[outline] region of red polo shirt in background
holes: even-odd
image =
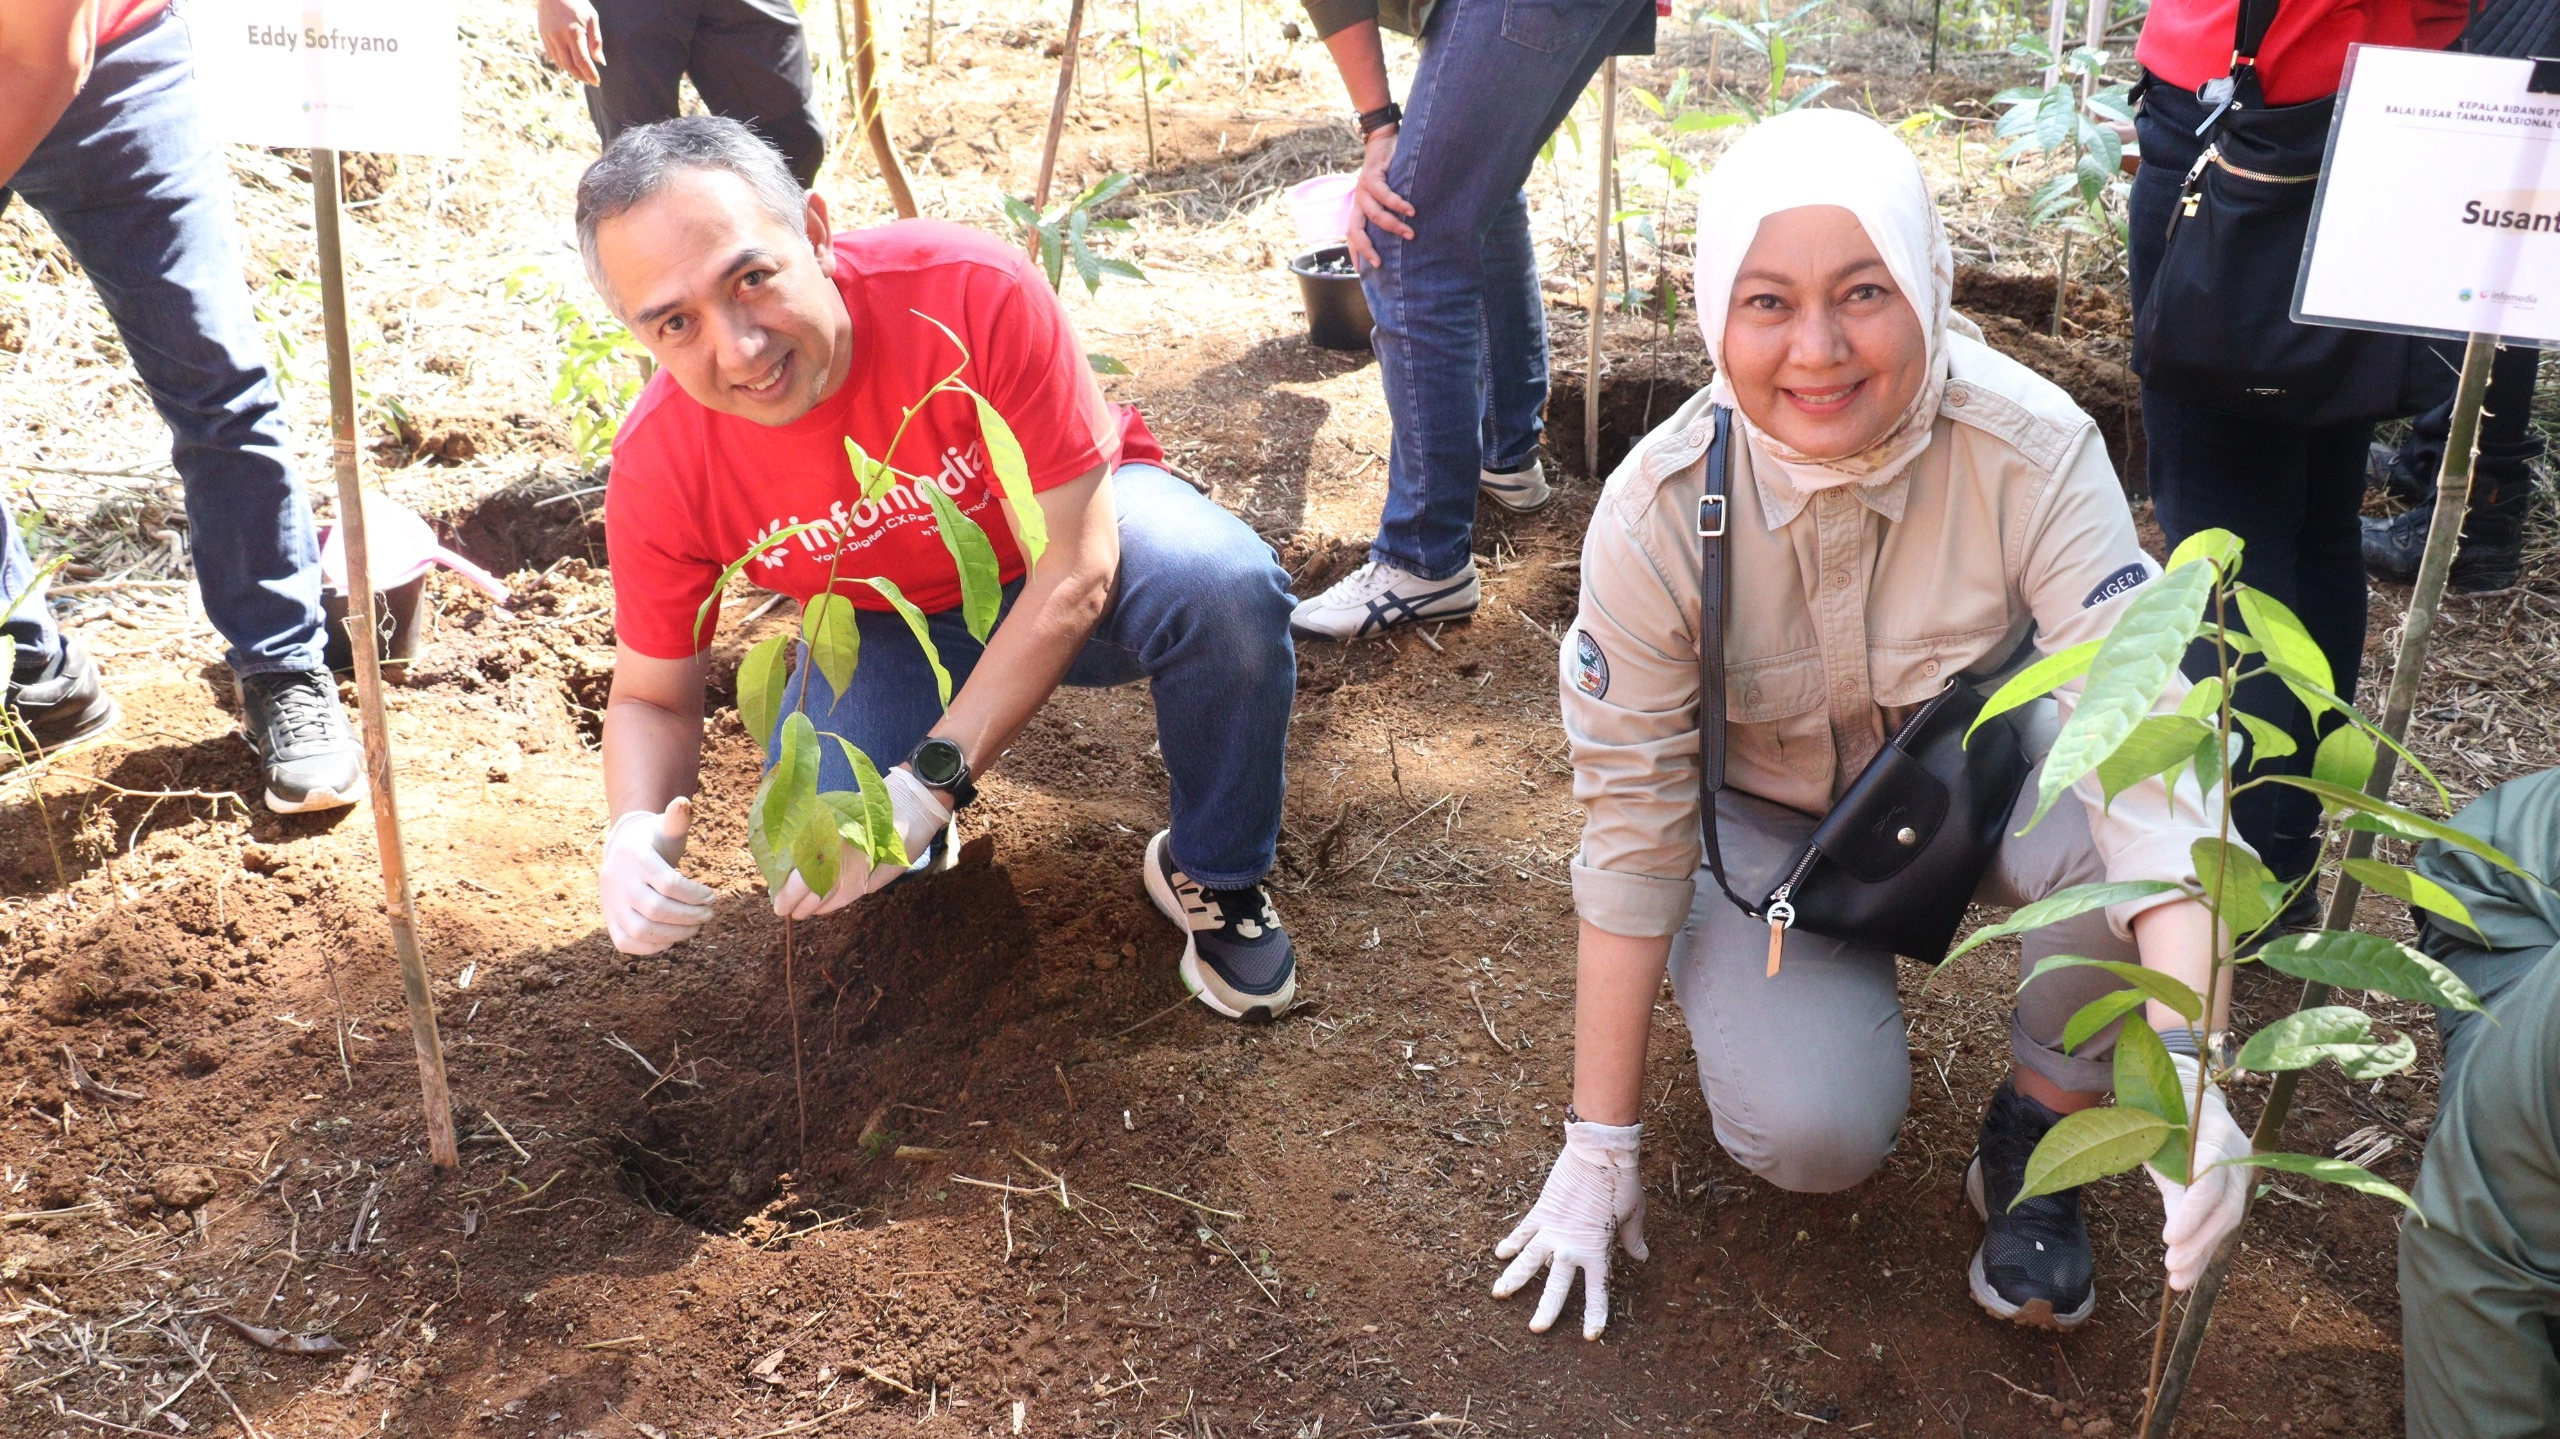
[[[992,404],[1024,449],[1031,488],[1043,491],[1119,463],[1163,463],[1164,453],[1135,411],[1106,403],[1062,306],[1019,248],[964,226],[917,219],[836,236],[834,278],[852,321],[850,372],[838,391],[796,422],[770,427],[702,407],[660,370],[617,433],[605,513],[618,639],[652,658],[689,658],[710,640],[694,633],[698,607],[712,594],[721,570],[768,536],[807,522],[814,526],[764,552],[742,572],[756,585],[806,601],[830,585],[862,609],[889,610],[889,602],[860,579],[883,575],[927,613],[961,604],[957,570],[917,484],[932,483],[989,535],[1005,583],[1025,572],[969,395],[939,394],[900,432],[903,413],[964,360],[951,335],[967,348],[961,379]],[[916,478],[866,500],[845,455],[846,439]]]
[[[138,30],[167,9],[167,0],[105,0],[98,13],[95,46],[100,49]]]
[[[2284,0],[2259,50],[2256,67],[2268,104],[2285,105],[2321,99],[2337,91],[2348,46],[2358,43],[2441,50],[2457,38],[2467,19],[2466,0]],[[2145,69],[2166,83],[2191,92],[2230,71],[2239,0],[2155,0],[2137,43],[2136,57]]]

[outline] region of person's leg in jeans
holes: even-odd
[[[12,672],[32,676],[59,655],[60,637],[42,587],[37,584],[37,568],[28,551],[5,491],[0,489],[0,615],[0,632],[11,648],[1,658],[9,661]]]
[[[1510,480],[1484,479],[1484,492],[1514,510],[1535,510],[1553,495],[1536,465],[1548,388],[1547,337],[1525,191],[1497,209],[1480,249],[1483,266],[1483,295],[1479,306],[1484,390],[1480,464],[1486,476],[1518,476]]]
[[[600,86],[585,88],[585,98],[602,146],[608,147],[624,130],[676,117],[680,112],[680,84],[693,52],[698,21],[696,0],[595,0],[605,55]]]
[[[1555,5],[1444,4],[1433,17],[1389,172],[1389,186],[1415,206],[1412,241],[1372,229],[1382,264],[1362,277],[1376,324],[1374,342],[1393,427],[1388,494],[1371,558],[1426,579],[1447,579],[1471,568],[1473,523],[1487,422],[1485,326],[1521,317],[1521,246],[1506,235],[1489,276],[1487,244],[1499,225],[1521,223],[1520,193],[1541,144],[1598,68],[1638,0],[1587,0]],[[1511,404],[1526,384],[1524,366],[1493,378]],[[1497,275],[1505,293],[1488,305],[1488,284]],[[1534,311],[1534,265],[1530,263],[1526,304]]]
[[[823,161],[827,125],[815,97],[811,60],[803,27],[789,0],[702,0],[687,68],[705,104],[712,114],[742,121],[783,154],[793,174],[804,187],[813,184]]]

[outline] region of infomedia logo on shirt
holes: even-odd
[[[813,557],[858,553],[897,527],[930,519],[932,509],[915,484],[932,483],[955,501],[985,473],[987,461],[982,441],[973,441],[965,452],[956,446],[946,448],[941,470],[916,482],[900,482],[875,499],[863,499],[850,504],[839,497],[827,513],[787,542],[759,553],[756,564],[768,570],[784,565],[793,546]],[[805,523],[798,515],[769,520],[755,537],[759,546],[778,533]]]

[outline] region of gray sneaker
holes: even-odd
[[[1371,637],[1403,625],[1470,617],[1480,604],[1480,582],[1472,560],[1458,574],[1432,581],[1375,560],[1366,562],[1318,596],[1301,602],[1292,613],[1289,630],[1295,639],[1342,640]]]
[[[1527,513],[1541,509],[1553,499],[1553,489],[1544,477],[1542,461],[1533,454],[1525,468],[1510,472],[1480,470],[1480,492],[1512,512]]]
[[[1168,830],[1156,833],[1146,849],[1144,877],[1148,894],[1160,911],[1185,933],[1186,943],[1179,970],[1185,987],[1204,1004],[1230,1019],[1268,1020],[1282,1016],[1295,1000],[1294,949],[1261,885],[1214,891],[1196,884],[1172,862]]]
[[[65,634],[53,659],[42,666],[29,666],[27,673],[0,673],[0,741],[0,758],[13,751],[17,760],[28,761],[101,734],[117,721],[120,711],[116,701],[102,690],[98,668],[80,638]],[[15,649],[0,639],[0,664],[9,661]]]
[[[264,775],[267,807],[278,813],[300,813],[354,805],[362,796],[365,777],[362,747],[341,706],[333,676],[320,671],[263,674],[236,679],[245,735],[259,758]]]

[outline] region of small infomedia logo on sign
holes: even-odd
[[[2467,286],[2457,291],[2457,297],[2460,302],[2469,303],[2474,297],[2474,291]]]

